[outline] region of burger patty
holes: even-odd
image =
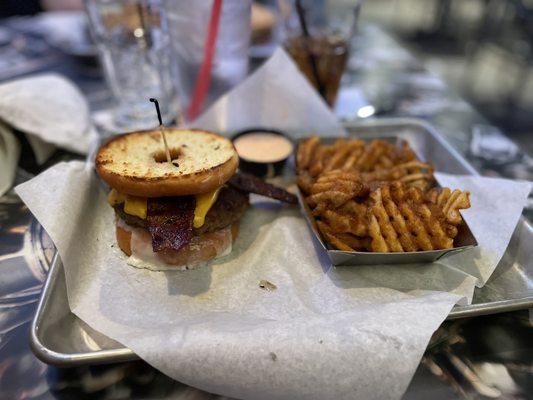
[[[194,228],[193,233],[197,235],[214,231],[227,227],[237,221],[242,217],[249,205],[249,194],[229,186],[224,186],[221,190],[216,201],[206,215],[204,224],[199,228]],[[124,204],[119,204],[114,206],[116,214],[128,225],[141,228],[148,229],[148,221],[124,212]],[[155,208],[164,201],[157,198],[148,199],[149,205],[148,209]],[[175,197],[176,201],[180,202],[180,197]],[[166,203],[170,198],[165,198]]]

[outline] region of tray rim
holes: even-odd
[[[30,347],[36,356],[43,362],[61,367],[69,367],[90,364],[103,364],[138,360],[139,358],[133,351],[126,347],[115,349],[98,350],[91,352],[80,352],[68,354],[57,352],[46,347],[39,338],[39,326],[44,317],[43,310],[50,299],[50,289],[59,272],[62,271],[62,264],[58,253],[56,252],[51,264],[30,328]],[[356,121],[343,124],[344,128],[351,129],[359,127],[398,125],[411,125],[418,126],[426,130],[455,157],[471,175],[480,175],[464,158],[461,154],[438,133],[432,125],[421,119],[396,117],[394,118],[383,118],[366,121]],[[533,306],[533,296],[527,296],[523,298],[473,304],[465,306],[454,306],[446,318],[448,320],[500,313],[528,308]]]
[[[57,352],[46,347],[39,338],[39,327],[44,315],[43,311],[50,300],[50,293],[51,287],[57,276],[60,271],[62,272],[62,264],[57,251],[52,260],[47,278],[44,284],[30,329],[30,347],[37,358],[46,363],[62,367],[69,367],[78,365],[110,363],[135,360],[139,358],[133,351],[126,347],[116,349],[98,350],[91,352],[71,353],[69,354]]]

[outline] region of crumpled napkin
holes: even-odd
[[[15,178],[17,162],[20,154],[20,146],[12,132],[4,123],[0,122],[0,171],[3,171],[0,174],[0,196],[4,193],[8,191],[11,187]]]
[[[96,141],[97,133],[91,123],[88,105],[82,94],[74,84],[65,78],[57,74],[43,74],[14,80],[0,84],[0,120],[3,124],[2,137],[12,136],[0,143],[1,151],[7,152],[9,143],[16,141],[11,130],[15,129],[25,133],[39,164],[44,163],[54,151],[55,147],[60,147],[81,154],[86,154],[92,142]],[[10,157],[1,161],[4,168],[14,169],[18,161],[18,157]],[[12,185],[14,175],[10,174],[2,177],[4,192]]]

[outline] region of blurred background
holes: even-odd
[[[532,166],[529,158],[522,159],[519,167],[507,168],[508,161],[515,158],[518,149],[527,156],[533,152],[533,142],[530,138],[533,132],[533,0],[373,0],[363,2],[357,27],[373,26],[383,31],[397,42],[398,46],[408,51],[425,70],[443,80],[448,88],[464,100],[484,118],[484,123],[471,127],[472,153],[487,153],[482,156],[495,163],[495,174],[530,179]],[[0,81],[48,69],[47,64],[58,63],[53,52],[71,55],[51,69],[71,78],[80,86],[93,110],[109,107],[112,103],[108,90],[99,90],[95,82],[102,79],[102,72],[98,65],[97,50],[90,40],[89,30],[86,23],[80,24],[84,8],[82,0],[1,0],[0,6]],[[251,44],[249,51],[251,70],[261,64],[282,39],[282,14],[277,0],[253,1]],[[390,77],[386,77],[388,88],[378,88],[365,77],[357,82],[366,100],[374,106],[376,115],[412,115],[412,112],[401,112],[398,106],[405,88],[391,90]],[[341,16],[352,11],[357,2],[353,0],[305,0],[308,9],[326,9],[329,14]],[[343,87],[355,79],[349,73],[358,70],[358,47],[375,46],[375,42],[359,43],[355,40],[351,50],[346,72],[343,78]],[[502,133],[518,146],[501,139]]]
[[[533,72],[533,1],[529,0],[374,0],[364,3],[362,18],[383,26],[420,58],[428,69],[444,78],[447,83],[491,122],[502,129],[515,140],[530,154],[533,150]]]

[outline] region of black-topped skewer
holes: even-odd
[[[154,103],[156,108],[157,115],[159,123],[159,127],[161,135],[163,139],[165,150],[167,161],[172,164],[172,160],[170,154],[170,149],[169,149],[165,133],[165,129],[163,123],[159,105],[158,100],[154,98],[150,98],[149,101]]]

